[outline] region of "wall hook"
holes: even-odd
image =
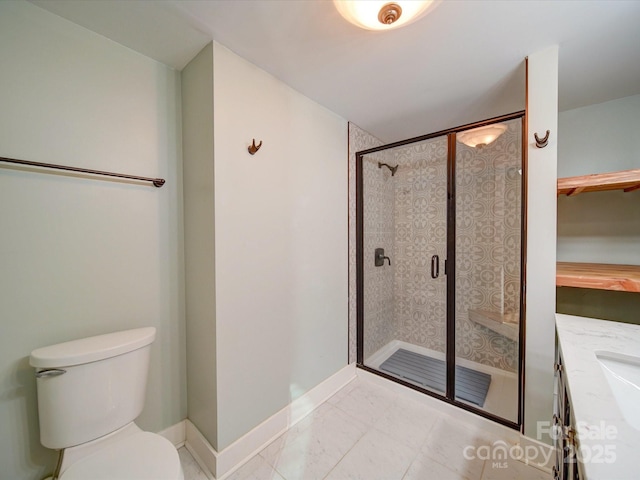
[[[253,139],[253,143],[248,148],[248,152],[252,155],[254,155],[261,147],[263,142],[261,140],[260,143],[257,145],[256,146],[255,139]]]
[[[546,130],[546,134],[543,138],[539,138],[538,134],[534,133],[535,140],[536,142],[536,146],[539,148],[543,148],[547,146],[550,133],[550,130]]]
[[[391,172],[391,176],[394,176],[398,168],[398,164],[394,167],[391,166],[385,163],[379,162],[378,163],[378,167],[379,169],[383,167],[384,166],[388,168]]]

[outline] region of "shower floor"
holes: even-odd
[[[446,363],[442,360],[403,349],[399,349],[385,361],[381,365],[379,369],[434,390],[445,391],[446,377]],[[457,365],[455,369],[455,391],[458,398],[483,407],[491,381],[492,375]]]
[[[518,383],[517,374],[463,359],[456,359],[456,365],[491,375],[491,381],[484,404],[483,410],[515,422],[517,421]],[[428,349],[398,340],[393,340],[365,360],[365,366],[388,373],[379,367],[400,349],[405,350],[436,359],[444,361],[446,357],[444,353]],[[433,391],[444,394],[444,389],[428,388]],[[420,382],[412,381],[416,385],[424,387]],[[398,375],[394,375],[406,381],[408,380]],[[478,407],[472,402],[464,402],[469,404]]]

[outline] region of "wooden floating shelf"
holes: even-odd
[[[580,263],[558,262],[556,274],[556,286],[572,287],[607,290],[633,292],[640,292],[640,266],[632,265],[620,265],[585,263]]]
[[[618,190],[629,192],[640,189],[640,169],[629,170],[616,172],[570,177],[558,179],[557,186],[558,195],[566,194],[568,196],[573,196],[580,193],[601,191]]]

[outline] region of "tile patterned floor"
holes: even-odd
[[[450,415],[430,404],[435,400],[421,401],[412,392],[408,394],[396,387],[388,388],[364,375],[360,375],[312,413],[275,440],[224,480],[429,480],[539,480],[550,479],[550,474],[515,460],[509,460],[505,463],[479,459],[465,459],[465,447],[469,453],[479,446],[491,447],[494,441],[502,440],[502,428],[465,412],[450,411]],[[185,473],[185,480],[204,480],[208,479],[184,447],[179,450]]]

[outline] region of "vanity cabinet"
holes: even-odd
[[[633,374],[640,363],[640,325],[628,324],[584,317],[556,314],[556,330],[557,334],[554,412],[557,454],[554,469],[554,479],[609,480],[638,480],[638,447],[640,443],[640,430],[635,423],[637,416],[637,390],[620,390],[622,386],[634,381]],[[620,369],[602,359],[624,358],[629,371]],[[615,371],[618,379],[608,375]]]
[[[553,436],[556,455],[553,470],[553,480],[578,480],[585,477],[580,474],[580,466],[577,454],[578,447],[576,433],[575,420],[572,411],[563,365],[561,350],[558,343],[556,349],[554,397]]]
[[[634,265],[616,265],[587,263],[557,262],[556,286],[635,292],[640,292],[640,266]],[[640,190],[640,169],[563,178],[558,179],[557,186],[558,195],[574,196],[582,193],[591,192],[619,190],[626,192]]]

